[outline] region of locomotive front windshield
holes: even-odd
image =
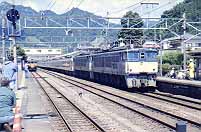
[[[130,61],[138,61],[139,59],[139,52],[135,52],[131,51],[132,52],[128,52],[127,56],[127,60]]]

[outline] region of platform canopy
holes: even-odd
[[[196,49],[198,50],[189,51],[188,54],[189,55],[194,58],[201,58],[201,49]]]

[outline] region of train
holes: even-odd
[[[76,56],[55,58],[51,60],[43,61],[40,65],[40,67],[46,69],[51,70],[84,79],[92,81],[117,87],[130,89],[135,88],[139,88],[143,89],[148,88],[154,89],[156,86],[156,78],[158,71],[158,62],[157,58],[158,52],[156,49],[144,48],[137,48],[133,49],[129,49],[109,51],[102,52],[98,52],[87,54],[81,54]]]
[[[37,66],[38,68],[37,62],[33,60],[29,60],[27,63],[28,70],[32,72],[33,70],[34,72],[37,71]]]

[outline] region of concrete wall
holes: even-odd
[[[182,95],[189,97],[195,98],[197,99],[201,99],[201,87],[197,86],[193,86],[180,84],[171,83],[159,81],[157,81],[157,84],[158,88],[157,88],[159,91],[173,94]]]

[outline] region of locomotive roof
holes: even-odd
[[[116,53],[124,52],[135,51],[153,51],[157,52],[157,50],[156,49],[148,48],[136,48],[132,49],[127,49],[121,50],[107,51],[96,52],[89,54],[81,54],[76,57],[87,56],[93,56],[99,54],[99,55],[102,54],[113,53],[111,54]]]

